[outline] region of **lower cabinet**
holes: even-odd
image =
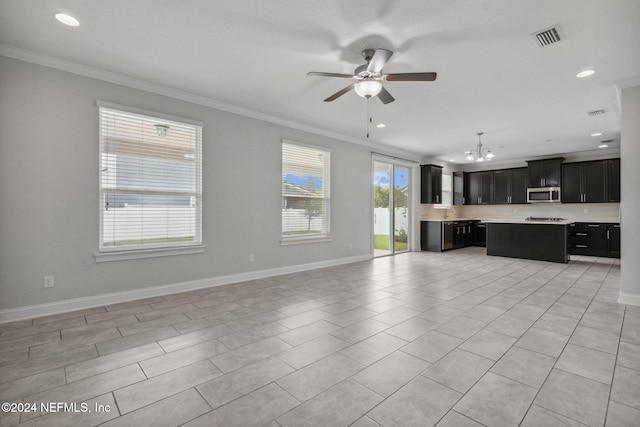
[[[479,225],[477,221],[470,220],[464,221],[421,221],[421,249],[427,251],[434,251],[438,252],[475,245],[482,246],[486,246],[486,227],[484,233],[480,232],[482,237],[480,241],[477,240],[478,234],[476,227]]]
[[[568,253],[571,255],[583,255],[618,258],[620,257],[620,225],[608,223],[573,223],[568,228]]]
[[[478,222],[474,224],[474,234],[473,245],[476,246],[486,247],[486,237],[487,231],[486,227],[487,227],[485,223]]]
[[[620,224],[607,224],[607,240],[608,244],[607,249],[608,256],[618,258],[620,258],[620,253],[621,233]]]

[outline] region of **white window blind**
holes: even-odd
[[[201,162],[202,126],[100,106],[100,252],[161,248],[169,248],[200,245],[202,241],[201,232]]]
[[[441,191],[442,193],[442,203],[433,205],[435,209],[447,209],[451,208],[452,204],[452,175],[448,174],[443,174],[442,177]]]
[[[330,151],[304,145],[283,141],[282,146],[282,235],[283,239],[291,239],[314,236],[327,236],[329,232],[330,190]]]

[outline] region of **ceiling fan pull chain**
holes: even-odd
[[[367,138],[369,138],[370,132],[370,124],[372,121],[371,114],[370,109],[371,111],[370,103],[371,97],[367,97],[369,98],[366,98],[367,102]]]

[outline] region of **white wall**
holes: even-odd
[[[0,56],[0,310],[228,275],[367,255],[371,255],[371,152],[366,147],[174,99]],[[96,263],[93,255],[98,251],[98,120],[97,99],[203,122],[203,236],[206,253],[149,259]],[[331,242],[286,246],[280,246],[281,218],[281,142],[283,138],[329,148],[332,152]],[[55,275],[55,288],[43,289],[43,277]],[[255,254],[255,262],[249,263],[249,253]]]
[[[621,188],[621,215],[622,219],[621,226],[622,233],[621,248],[621,289],[620,302],[631,304],[640,305],[640,252],[639,248],[640,236],[640,167],[637,166],[640,162],[640,85],[621,90],[622,108],[621,149],[621,180],[623,184]]]

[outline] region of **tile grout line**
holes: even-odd
[[[554,369],[556,369],[556,365],[565,349],[586,313],[597,295],[597,292],[601,289],[604,278],[598,287],[598,290],[591,299],[581,316],[568,339],[567,340],[549,372],[545,378],[524,415],[521,422],[525,419],[530,410],[550,376]],[[558,299],[565,295],[570,289],[574,287],[579,280],[586,274],[588,270],[594,264],[592,263],[580,276],[577,280],[573,282],[572,286],[565,291]],[[573,420],[573,421],[580,422],[564,414],[557,414]],[[612,379],[612,383],[609,387],[609,392],[610,394],[613,383],[613,377]],[[543,408],[546,410],[556,413],[556,412],[548,408]],[[587,378],[579,375],[577,375],[583,378]],[[605,420],[607,414],[605,411]],[[543,315],[549,310],[547,309]],[[607,403],[607,410],[608,408],[608,401]],[[563,370],[559,369],[564,372]]]

